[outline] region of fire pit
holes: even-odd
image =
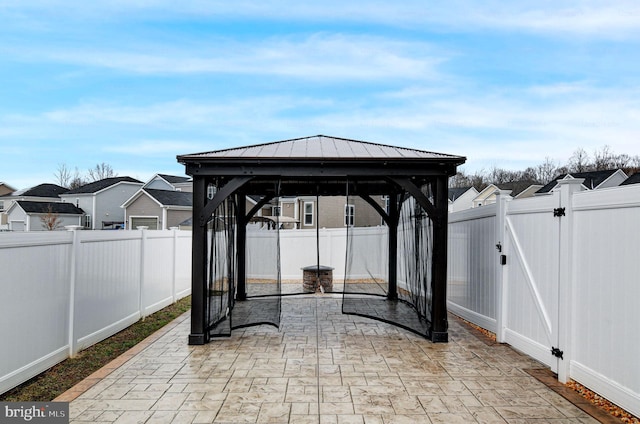
[[[317,291],[331,292],[333,287],[333,267],[313,265],[302,268],[303,272],[303,291],[306,292],[319,292]]]

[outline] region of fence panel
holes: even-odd
[[[69,309],[69,261],[72,239],[71,234],[64,232],[53,233],[0,233],[0,288],[2,292],[0,300],[0,394],[62,361],[68,355],[69,331],[68,313]]]
[[[494,204],[449,214],[448,261],[448,278],[447,282],[448,298],[448,306],[451,311],[467,320],[496,333],[497,295],[496,228],[496,218],[497,205]]]
[[[638,257],[638,242],[640,234],[640,184],[616,188],[578,193],[573,198],[574,228],[573,235],[574,255],[574,320],[573,349],[570,367],[571,377],[635,414],[640,416],[640,345],[638,312],[640,308],[640,261]]]
[[[151,314],[173,303],[173,288],[175,261],[174,242],[174,230],[170,231],[145,231],[143,238],[143,244],[142,248],[144,257],[143,278],[143,316]]]
[[[552,346],[558,347],[558,321],[560,218],[554,216],[554,209],[559,206],[559,192],[550,195],[508,202],[505,221],[504,253],[507,257],[506,274],[504,285],[506,289],[505,334],[505,341],[549,366],[553,371],[557,371],[557,359],[551,353]]]
[[[40,232],[0,233],[0,286],[3,294],[0,301],[0,394],[47,369],[81,349],[112,335],[138,320],[141,315],[189,294],[191,290],[191,233],[180,231],[156,231],[144,233],[140,231],[87,231],[59,232]],[[143,238],[147,241],[143,249]]]
[[[191,294],[191,279],[192,259],[191,255],[192,247],[192,241],[191,232],[187,231],[179,231],[175,230],[175,267],[174,271],[175,285],[174,294],[175,300],[185,297]]]
[[[109,232],[82,231],[78,233],[80,244],[77,257],[75,311],[76,318],[75,331],[79,351],[125,328],[140,319],[140,287],[142,263],[141,253],[142,231]]]

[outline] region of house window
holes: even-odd
[[[89,215],[85,215],[84,218],[84,228],[90,228],[92,227],[92,223],[91,216]]]
[[[304,225],[305,225],[309,226],[314,224],[313,214],[314,212],[314,207],[313,202],[304,202]]]
[[[355,206],[353,205],[347,204],[345,206],[344,225],[349,227],[354,226],[355,218]]]
[[[3,212],[4,210],[4,201],[0,201],[0,212]]]
[[[272,209],[272,216],[281,216],[281,210],[280,206],[273,206]]]

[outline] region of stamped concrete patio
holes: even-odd
[[[203,346],[188,346],[189,315],[184,315],[148,340],[55,400],[70,400],[71,423],[377,423],[593,423],[597,421],[524,370],[543,368],[541,364],[507,346],[489,342],[480,333],[453,317],[450,321],[449,344],[436,344],[399,328],[369,319],[341,314],[339,295],[324,295],[283,298],[281,330],[267,326],[235,330],[231,338],[221,338]]]

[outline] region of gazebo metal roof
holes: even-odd
[[[269,178],[283,179],[280,195],[339,195],[344,194],[345,180],[358,180],[362,189],[369,194],[382,194],[389,190],[380,181],[389,177],[411,177],[418,187],[435,176],[453,176],[457,166],[465,162],[465,157],[341,138],[319,135],[257,145],[178,156],[178,162],[185,164],[187,175],[226,179],[243,176],[253,178],[252,184],[247,189],[246,194],[264,194],[267,188],[260,182],[270,184]]]
[[[355,140],[321,135],[280,141],[200,153],[185,155],[178,157],[183,160],[248,159],[273,160],[283,159],[298,160],[330,159],[335,160],[397,159],[414,160],[465,160],[458,156],[387,145]]]

